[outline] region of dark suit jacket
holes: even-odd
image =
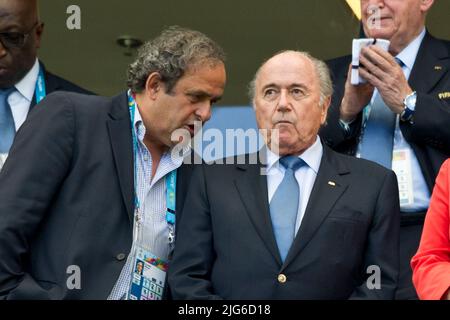
[[[417,158],[431,193],[438,172],[442,164],[450,155],[450,42],[437,39],[427,33],[419,49],[415,64],[409,78],[409,83],[412,89],[417,91],[417,102],[414,117],[414,123],[400,121],[400,128],[405,139],[411,146]],[[339,108],[343,96],[348,67],[351,61],[351,56],[346,56],[328,62],[332,75],[335,91],[328,114],[327,125],[321,129],[321,136],[327,144],[337,151],[351,155],[355,154],[361,129],[361,113],[351,127],[351,134],[347,136],[339,123]],[[447,98],[439,98],[439,93],[447,93]]]
[[[43,68],[46,87],[47,95],[53,92],[58,91],[66,91],[92,95],[95,94],[70,82],[62,78],[47,71],[43,63],[40,61],[40,67]],[[34,95],[30,106],[30,110],[33,109],[36,104],[36,96]]]
[[[193,173],[181,220],[178,226],[178,233],[174,259],[169,270],[169,283],[173,297],[179,299],[328,299],[373,298],[392,299],[397,284],[398,270],[399,218],[397,181],[394,173],[370,162],[339,154],[324,146],[324,154],[302,223],[284,264],[281,261],[273,232],[269,210],[266,176],[260,175],[261,165],[206,165],[197,167]],[[371,275],[366,273],[367,267],[375,264],[381,268],[381,290],[369,290],[365,280]],[[281,273],[287,277],[286,283],[280,283],[276,280]],[[329,181],[335,182],[335,186],[330,185]]]
[[[50,94],[31,114],[28,120],[19,130],[9,156],[0,174],[0,298],[19,299],[107,299],[124,265],[132,243],[132,229],[134,213],[134,183],[131,126],[125,93],[113,98],[108,98],[61,92]],[[182,166],[179,170],[177,182],[177,208],[182,209],[186,187],[192,167]],[[69,290],[65,284],[69,276],[66,271],[71,264],[81,268],[81,290]]]

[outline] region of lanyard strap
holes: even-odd
[[[173,170],[165,177],[166,183],[166,221],[170,229],[171,233],[175,225],[176,217],[175,215],[176,211],[176,190],[177,170]],[[134,203],[136,208],[139,209],[141,204],[137,195],[137,169],[138,147],[138,141],[135,130],[134,125],[135,112],[137,107],[136,102],[130,91],[128,91],[128,104],[130,116],[133,143],[134,165]]]
[[[35,91],[36,100],[36,104],[37,104],[43,100],[46,96],[46,92],[45,79],[43,71],[43,70],[40,66]]]
[[[176,198],[176,187],[177,171],[173,169],[166,178],[166,199],[167,205],[166,216],[166,220],[169,225],[174,226],[175,224],[176,216],[175,218]]]

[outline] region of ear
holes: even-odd
[[[145,87],[145,95],[149,97],[151,98],[149,99],[155,100],[160,92],[164,89],[163,83],[162,83],[161,79],[161,75],[157,72],[153,72],[148,76]]]
[[[434,0],[420,0],[420,8],[423,13],[425,13],[429,11],[432,6],[434,2]]]
[[[36,48],[40,48],[41,44],[41,41],[44,30],[44,23],[41,22],[36,28],[35,31],[35,46]]]
[[[321,118],[321,123],[322,125],[326,122],[328,110],[331,103],[331,95],[324,100],[322,107]]]

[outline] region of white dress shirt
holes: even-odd
[[[401,204],[401,211],[406,212],[419,212],[427,210],[430,199],[430,193],[416,156],[409,143],[405,139],[400,129],[399,122],[399,116],[397,116],[394,134],[394,140],[393,149],[394,151],[402,149],[408,150],[411,155],[411,166],[413,182],[414,202],[410,205],[405,205]],[[395,57],[403,62],[404,65],[402,69],[407,80],[409,77],[413,68],[421,44],[425,36],[426,32],[425,27],[420,34],[405,48]],[[378,94],[379,94],[376,88],[372,96],[371,105]],[[360,157],[361,142],[358,146],[357,157]]]
[[[14,120],[16,132],[25,121],[27,117],[30,107],[31,102],[33,98],[36,84],[39,72],[39,63],[37,58],[35,63],[26,76],[15,85],[15,91],[9,95],[8,102],[11,108],[12,114]],[[0,172],[7,158],[8,154],[0,154]]]
[[[15,123],[16,131],[20,128],[25,121],[27,117],[33,97],[35,92],[36,84],[39,73],[39,63],[37,58],[35,63],[28,73],[15,86],[16,91],[13,92],[8,98],[8,102],[11,108],[12,113]]]
[[[146,129],[144,125],[138,108],[136,108],[134,120],[134,128],[138,143],[136,159],[137,171],[136,191],[140,205],[140,209],[143,214],[143,224],[144,226],[142,243],[138,244],[144,247],[153,254],[167,262],[170,251],[169,240],[169,231],[166,219],[166,188],[165,177],[171,172],[178,169],[182,165],[184,157],[190,151],[189,147],[184,147],[181,154],[171,155],[171,150],[163,154],[153,179],[151,178],[153,161],[150,153],[143,141],[146,133]],[[115,300],[126,299],[131,279],[132,267],[134,264],[132,250],[108,299]],[[133,227],[133,233],[137,232]],[[137,244],[133,243],[133,247]]]
[[[298,211],[295,230],[295,235],[297,233],[302,221],[310,196],[320,165],[323,153],[323,147],[319,138],[317,136],[315,143],[307,149],[299,156],[306,164],[300,168],[294,173],[300,189],[300,194],[298,207]],[[284,178],[285,169],[279,162],[280,156],[275,154],[266,147],[267,159],[267,175],[268,197],[268,201],[270,202],[276,190]]]

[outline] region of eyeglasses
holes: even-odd
[[[17,48],[22,48],[25,44],[29,36],[35,28],[39,23],[37,21],[29,31],[25,33],[15,32],[1,32],[0,35],[0,41],[2,44],[6,49]]]

